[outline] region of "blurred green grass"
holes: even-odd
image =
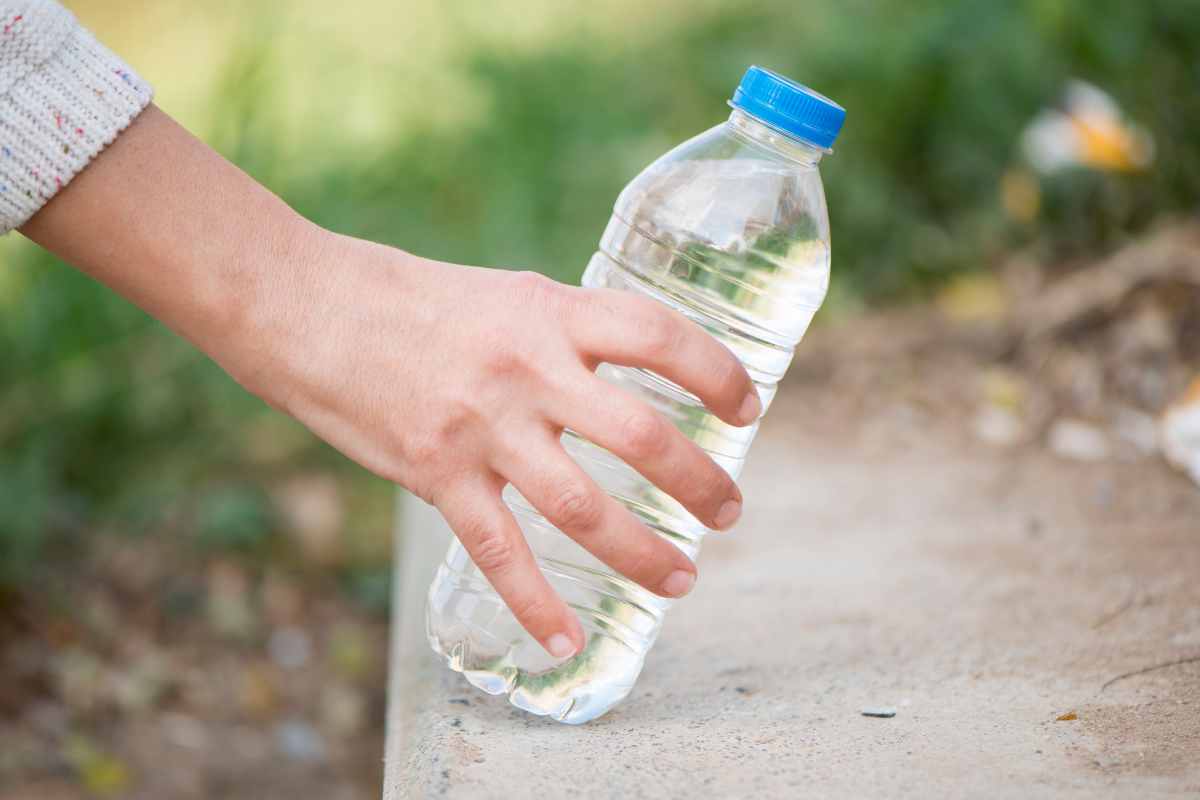
[[[848,125],[824,171],[833,225],[836,306],[918,298],[960,273],[989,268],[1020,247],[1050,262],[1108,250],[1165,214],[1194,209],[1200,177],[1200,17],[1192,0],[1103,1],[845,0],[640,4],[618,0],[581,6],[529,0],[488,9],[466,1],[396,5],[372,1],[337,10],[309,0],[152,4],[90,0],[72,7],[158,88],[158,103],[307,215],[323,225],[437,258],[498,267],[534,269],[575,281],[599,237],[619,189],[655,155],[725,118],[725,101],[745,66],[759,62],[812,85],[848,107]],[[141,312],[13,235],[0,242],[0,582],[18,586],[45,574],[100,529],[135,536],[169,531],[197,544],[263,557],[282,524],[269,487],[299,471],[334,473],[353,509],[345,534],[357,543],[337,565],[349,584],[376,598],[387,545],[389,490],[244,393],[215,367]],[[1043,182],[1037,216],[1019,221],[1005,214],[1000,186],[1018,163],[1021,130],[1075,76],[1102,86],[1154,136],[1159,167],[1133,175],[1076,170]]]

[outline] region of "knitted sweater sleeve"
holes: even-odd
[[[22,225],[78,173],[148,105],[153,90],[79,24],[70,12],[53,0],[0,0],[0,234]]]

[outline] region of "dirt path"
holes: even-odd
[[[1200,491],[1152,457],[1084,464],[1059,459],[1034,443],[998,450],[975,441],[961,401],[979,360],[952,351],[905,360],[893,356],[922,349],[902,337],[874,350],[837,345],[862,363],[848,374],[830,375],[819,341],[798,368],[769,415],[743,478],[748,510],[737,531],[706,543],[697,591],[673,611],[634,694],[609,715],[579,729],[531,718],[471,689],[461,678],[434,664],[419,634],[419,600],[402,592],[387,797],[894,796],[1182,796],[1200,793]],[[437,547],[424,534],[409,561],[435,560]],[[866,706],[895,706],[892,719],[866,718],[859,713]],[[410,562],[409,587],[422,584],[421,570]]]

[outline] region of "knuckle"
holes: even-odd
[[[665,448],[667,439],[664,421],[654,411],[638,410],[628,415],[623,422],[621,432],[624,445],[629,454],[636,459],[651,458],[661,454]]]
[[[657,573],[662,571],[656,567],[657,560],[654,548],[645,543],[631,548],[626,555],[623,573],[629,577],[642,582],[653,582],[657,577]]]
[[[439,462],[445,450],[439,435],[427,435],[414,438],[405,444],[402,451],[406,462],[418,470],[429,471]]]
[[[479,521],[475,521],[467,525],[468,530],[464,532],[473,542],[471,554],[476,566],[485,573],[507,570],[513,564],[515,555],[512,543],[504,533]]]
[[[531,621],[537,620],[545,616],[550,611],[550,604],[546,599],[538,595],[530,595],[515,599],[508,603],[510,610],[517,619]]]
[[[474,434],[478,430],[480,418],[484,416],[482,411],[469,407],[466,402],[446,403],[437,419],[428,420],[423,429],[404,436],[396,449],[407,468],[416,474],[442,477],[469,458],[473,448]]]
[[[574,530],[588,530],[594,528],[599,524],[602,513],[601,503],[594,493],[578,483],[571,481],[557,491],[551,503],[550,511],[553,521],[561,527]]]
[[[531,271],[522,271],[514,274],[512,278],[512,284],[516,292],[525,299],[543,301],[555,295],[558,284],[549,278],[539,273]]]
[[[704,477],[702,481],[703,485],[704,496],[710,498],[720,498],[721,502],[735,493],[734,482],[727,472],[709,458],[705,457],[708,462]]]
[[[481,343],[481,355],[483,356],[484,372],[489,378],[513,376],[523,371],[526,367],[526,356],[506,338],[499,337]]]
[[[715,369],[718,389],[725,394],[736,395],[740,399],[747,389],[748,382],[745,375],[745,371],[740,362],[731,353],[721,359]]]
[[[643,335],[646,349],[649,354],[656,357],[665,357],[670,355],[678,349],[682,333],[682,329],[677,320],[664,311],[656,311],[649,316],[643,326]]]

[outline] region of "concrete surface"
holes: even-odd
[[[791,404],[771,411],[743,478],[747,512],[735,533],[709,538],[696,591],[674,609],[634,693],[608,716],[578,728],[524,715],[501,698],[489,698],[434,661],[422,636],[423,592],[444,543],[427,508],[405,503],[395,636],[384,797],[520,798],[750,797],[1180,797],[1200,795],[1200,491],[1153,460],[1082,465],[1060,461],[1036,447],[1003,452],[965,441],[950,422],[911,420],[904,409],[833,419],[837,398],[814,399],[785,386]],[[859,713],[867,706],[896,706],[894,719],[866,718]],[[1118,680],[1116,676],[1170,662],[1182,662]]]

